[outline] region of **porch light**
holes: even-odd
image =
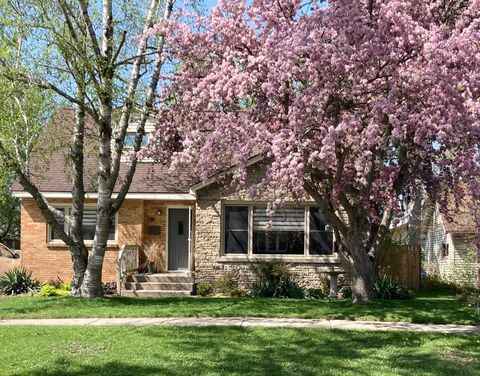
[[[162,215],[161,214],[161,209],[157,209],[156,214],[158,216]]]

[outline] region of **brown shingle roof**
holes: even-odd
[[[74,111],[70,109],[61,109],[53,116],[51,123],[47,125],[39,141],[30,165],[31,178],[37,186],[41,192],[71,192],[72,184],[70,168],[68,164],[68,144],[70,140],[72,127],[74,123]],[[147,162],[137,163],[136,171],[129,193],[188,193],[190,186],[198,181],[191,169],[183,169],[179,171],[170,171],[163,165]],[[87,122],[87,128],[85,146],[85,175],[84,182],[86,191],[91,193],[96,191],[96,178],[97,156],[93,135],[96,129],[92,122]],[[118,192],[128,167],[127,163],[122,162],[118,181],[114,192]],[[23,191],[23,187],[16,181],[13,186],[13,191]]]
[[[452,201],[448,203],[447,211],[443,217],[444,219],[443,223],[445,228],[445,231],[449,233],[476,233],[477,229],[476,224],[477,222],[474,214],[472,211],[472,198],[468,196],[464,198],[464,202],[457,207]]]

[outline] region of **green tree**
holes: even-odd
[[[101,274],[111,220],[123,203],[136,169],[137,157],[134,152],[125,176],[120,177],[120,164],[127,128],[133,113],[138,111],[139,117],[133,151],[139,151],[145,131],[145,124],[153,109],[155,95],[164,59],[163,54],[165,34],[148,32],[154,25],[166,22],[172,12],[173,0],[126,1],[46,0],[4,0],[0,11],[1,29],[1,45],[9,47],[9,53],[4,53],[0,60],[0,77],[19,91],[17,98],[7,95],[5,105],[16,99],[15,113],[7,115],[2,124],[6,129],[0,140],[0,153],[23,187],[33,198],[46,220],[71,250],[74,272],[73,294],[88,297],[102,296]],[[32,180],[29,165],[35,146],[34,137],[47,121],[48,108],[35,108],[36,104],[47,105],[45,97],[51,95],[55,104],[74,106],[76,113],[73,134],[69,143],[69,153],[72,181],[72,208],[69,217],[55,209],[41,193]],[[84,180],[85,170],[84,162],[85,123],[88,116],[95,126],[97,158],[97,224],[90,258],[83,238],[82,222],[85,196]],[[28,130],[10,127],[10,117],[27,126]],[[55,218],[62,217],[69,225],[67,234]],[[118,182],[121,188],[114,198],[113,191]],[[38,102],[30,103],[28,97],[32,97]],[[10,142],[16,139],[21,140],[17,144]],[[114,109],[119,113],[115,119]]]

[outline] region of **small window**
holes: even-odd
[[[88,241],[92,241],[94,239],[96,223],[96,217],[97,211],[95,207],[84,208],[83,222],[82,220],[84,235],[84,240]],[[111,222],[108,236],[108,240],[115,240],[115,236],[116,228],[115,218],[112,218]],[[50,241],[56,241],[61,240],[50,225],[49,230]],[[60,217],[56,217],[56,218],[60,225],[64,228],[65,232],[69,231],[67,223]],[[57,208],[57,210],[62,211],[65,215],[69,215],[70,211],[70,208]]]
[[[84,208],[83,222],[84,240],[92,240],[94,239],[96,224],[97,208]],[[115,222],[113,218],[110,224],[110,228],[108,236],[108,240],[115,240]]]
[[[124,147],[127,149],[132,149],[134,145],[136,136],[136,133],[132,132],[130,132],[126,134],[124,142]],[[149,137],[148,135],[144,135],[142,139],[141,147],[146,147],[149,141]]]
[[[225,253],[242,254],[246,254],[248,251],[248,206],[225,206]]]
[[[277,211],[271,216],[268,215],[266,207],[253,207],[253,254],[304,254],[304,237],[305,215],[304,208],[291,208],[281,209]]]
[[[49,226],[50,236],[50,240],[53,241],[60,240],[60,238],[56,232],[54,231],[53,227]],[[61,227],[65,228],[65,223],[64,219],[60,217],[55,215],[55,218]],[[59,211],[65,214],[65,209],[63,208],[55,208]]]
[[[309,209],[310,221],[309,248],[309,253],[313,255],[331,255],[333,252],[333,232],[330,230],[329,225],[324,215],[320,211],[318,207],[313,207]]]

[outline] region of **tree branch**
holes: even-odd
[[[84,21],[88,31],[91,40],[92,46],[93,49],[98,59],[102,56],[100,48],[91,19],[88,12],[88,6],[85,1],[86,0],[77,0],[78,5],[79,4],[82,14],[83,21]]]
[[[115,138],[115,142],[112,167],[112,191],[116,183],[118,177],[120,166],[121,157],[123,150],[124,141],[134,104],[134,100],[141,74],[140,70],[147,44],[148,39],[147,32],[153,25],[154,17],[158,7],[158,0],[152,0],[149,8],[143,29],[143,33],[138,46],[137,55],[138,56],[134,61],[131,73],[130,80],[128,87],[126,100],[123,106],[121,115],[118,126],[118,133]],[[155,77],[152,75],[152,83]],[[158,48],[157,46],[156,54],[158,54]],[[143,132],[141,136],[143,139]]]
[[[114,202],[113,207],[114,212],[118,211],[130,187],[136,168],[138,160],[138,156],[137,154],[141,147],[143,136],[145,132],[145,125],[153,109],[153,105],[155,97],[155,93],[160,77],[161,70],[164,60],[162,56],[165,44],[166,37],[162,34],[158,39],[156,59],[152,75],[152,78],[149,86],[141,116],[137,129],[135,141],[133,149],[133,156],[118,195]],[[163,17],[164,21],[168,20],[171,14],[173,6],[173,0],[166,0],[165,9]],[[123,143],[119,147],[117,157],[119,161],[123,147]],[[128,125],[128,121],[124,126],[125,132]],[[118,163],[117,172],[118,175],[119,164]]]

